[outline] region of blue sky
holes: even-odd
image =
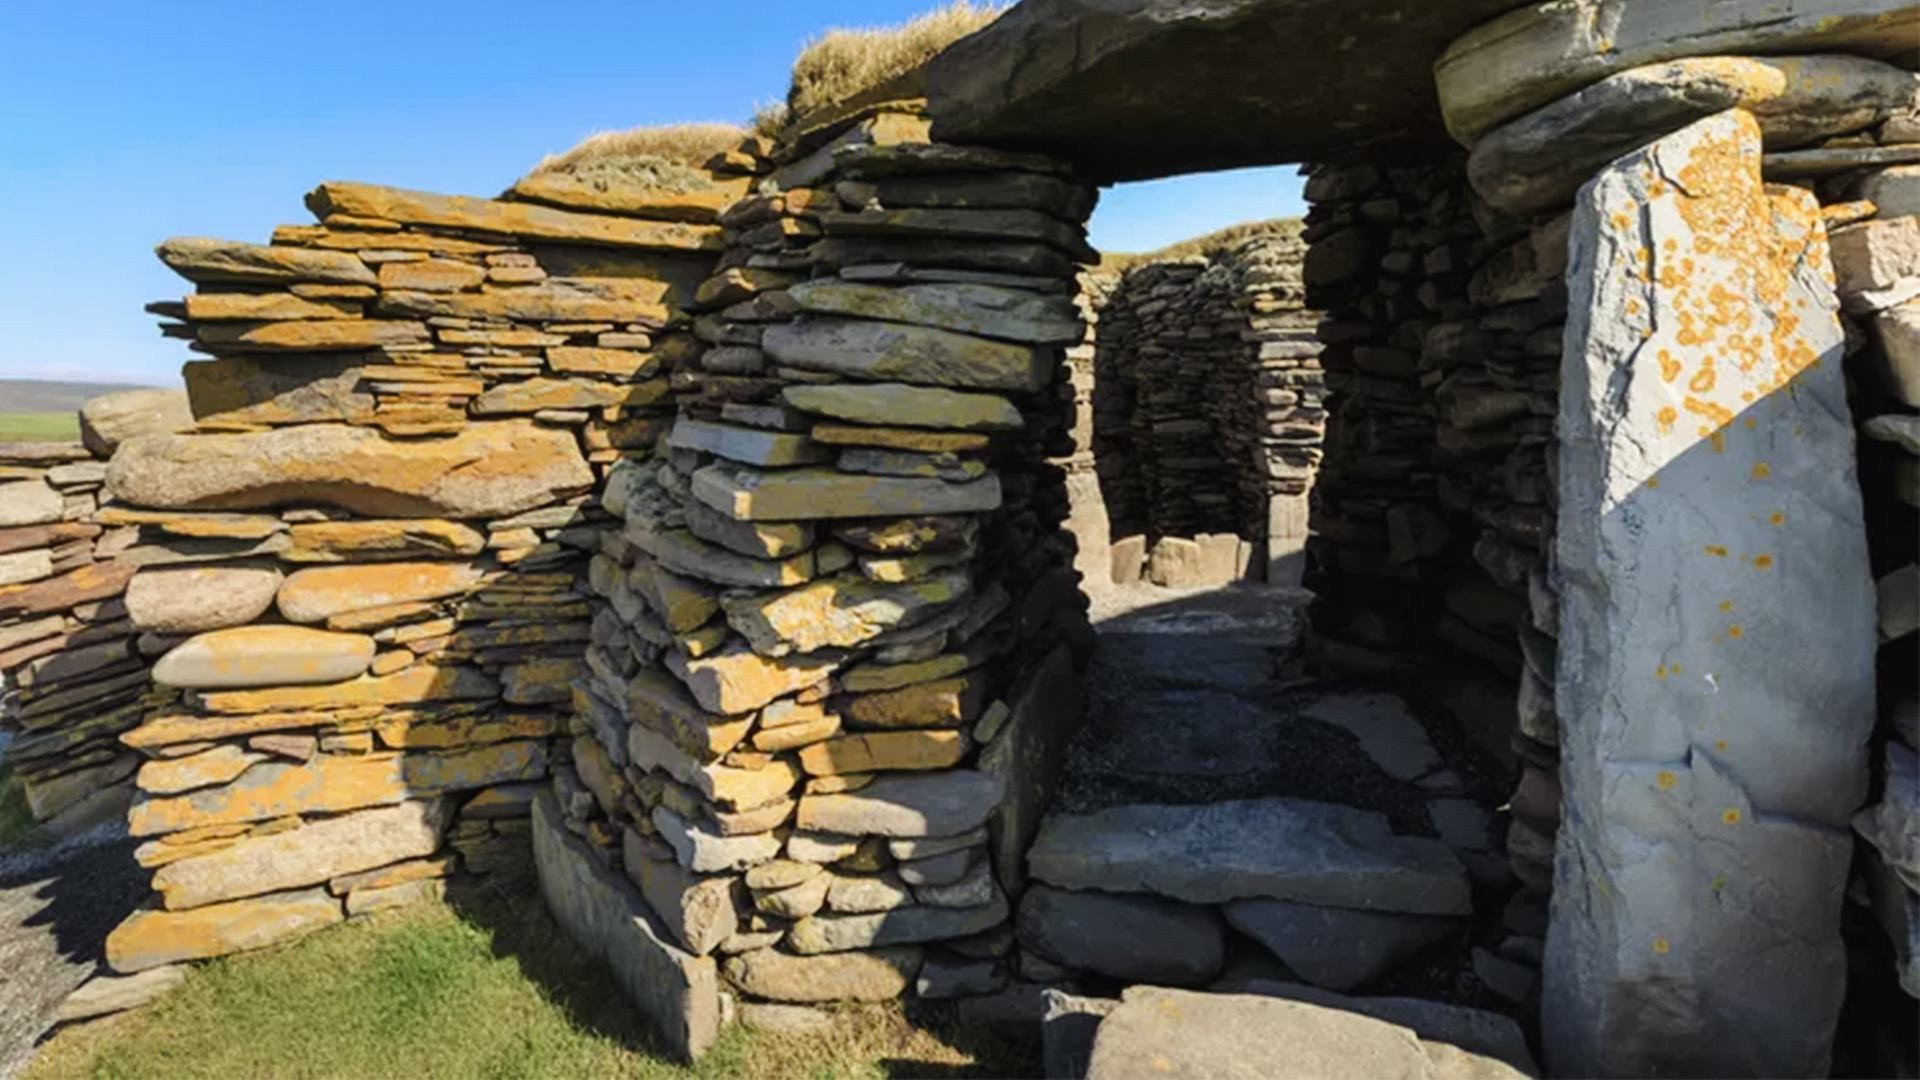
[[[562,150],[593,131],[686,120],[739,120],[785,93],[788,67],[804,40],[830,26],[893,24],[931,6],[936,0],[670,0],[570,0],[547,15],[539,5],[347,0],[312,6],[275,0],[66,0],[11,5],[4,23],[12,47],[0,79],[0,377],[171,384],[187,354],[179,343],[161,340],[141,305],[186,291],[151,254],[153,244],[170,235],[206,235],[265,242],[275,224],[310,221],[300,197],[319,180],[352,179],[451,193],[490,194],[503,189],[546,153]],[[1301,212],[1300,182],[1287,167],[1128,185],[1106,191],[1092,227],[1094,244],[1106,250],[1144,251],[1235,222]]]

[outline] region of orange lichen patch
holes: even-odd
[[[1752,430],[1757,429],[1757,419],[1750,416],[1743,419],[1743,424],[1747,429]],[[1749,393],[1742,393],[1743,400],[1750,400],[1751,396]]]
[[[1734,610],[1735,605],[1733,601],[1728,600],[1720,602],[1719,609],[1722,613],[1728,613]]]
[[[1657,489],[1659,486],[1659,477],[1650,477],[1645,481],[1645,486],[1650,489]]]
[[[1723,739],[1716,741],[1715,746],[1716,750],[1724,752],[1728,749],[1728,741]]]
[[[1784,525],[1786,519],[1783,513],[1776,512],[1771,515],[1769,520],[1771,525],[1778,526]]]
[[[1662,434],[1670,434],[1672,429],[1678,418],[1678,412],[1671,406],[1663,406],[1656,415],[1656,419]],[[1657,479],[1649,479],[1649,486],[1657,485]]]
[[[1656,667],[1655,676],[1656,680],[1663,681],[1668,677],[1668,669],[1663,665]]]
[[[1657,357],[1663,381],[1670,383],[1676,380],[1682,371],[1682,364],[1674,358],[1669,350],[1661,349]]]
[[[1669,770],[1661,770],[1656,777],[1656,786],[1662,790],[1669,790],[1676,786],[1678,779],[1676,774]]]
[[[1743,627],[1737,623],[1728,628],[1727,635],[1731,638],[1736,640],[1744,637],[1745,632]]]
[[[1656,954],[1665,955],[1671,951],[1671,943],[1665,937],[1655,937],[1653,944],[1653,950]]]
[[[1753,479],[1758,480],[1763,480],[1769,478],[1771,474],[1771,467],[1765,463],[1757,462],[1752,467],[1751,474]]]
[[[1682,666],[1678,663],[1672,663],[1669,668],[1672,674],[1677,675],[1682,674]]]
[[[1729,551],[1725,546],[1719,545],[1706,545],[1703,551],[1707,554],[1716,557],[1728,557]]]
[[[1741,822],[1743,816],[1741,811],[1737,808],[1728,808],[1722,813],[1721,818],[1724,823],[1728,825],[1735,825]]]
[[[1773,558],[1768,555],[1755,556],[1752,561],[1755,568],[1764,570],[1770,567],[1773,563]]]

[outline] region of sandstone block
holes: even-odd
[[[728,981],[749,995],[774,1001],[801,1003],[852,1001],[881,1002],[899,998],[910,984],[921,963],[921,951],[911,946],[800,957],[768,948],[729,957],[724,968]]]
[[[460,595],[479,586],[487,575],[470,563],[410,562],[299,569],[286,578],[276,597],[281,615],[293,623],[313,623],[351,612],[398,604],[441,599]]]
[[[364,354],[229,355],[209,360],[188,361],[181,369],[193,418],[205,429],[334,422],[368,424],[374,417],[374,395],[360,389],[365,363]]]
[[[605,959],[623,990],[659,1032],[667,1051],[683,1059],[699,1058],[719,1035],[722,1011],[716,965],[712,959],[692,956],[671,944],[669,936],[631,884],[609,869],[584,841],[568,833],[552,794],[544,791],[534,802],[533,847],[543,895],[555,919],[580,946]]]
[[[504,517],[538,507],[591,487],[594,479],[571,432],[540,427],[527,420],[474,423],[452,437],[427,440],[396,440],[367,429],[325,423],[245,435],[147,436],[125,444],[109,466],[107,487],[120,500],[138,506],[185,509],[253,509],[312,502],[333,503],[360,514],[377,517]]]
[[[719,512],[739,520],[790,521],[853,517],[898,516],[982,512],[998,508],[1003,500],[999,478],[991,474],[978,480],[958,484],[937,480],[849,475],[828,469],[797,469],[768,472],[716,464],[697,470],[691,479],[694,498]]]
[[[800,777],[798,770],[786,760],[776,758],[760,768],[739,768],[723,765],[703,765],[663,736],[649,728],[636,724],[627,729],[627,749],[634,766],[641,769],[657,768],[719,807],[739,813],[785,803]],[[771,828],[785,818],[785,814],[765,827]],[[722,836],[730,831],[716,825]]]
[[[370,637],[296,627],[259,625],[235,627],[201,633],[165,654],[154,664],[153,677],[159,685],[198,689],[215,689],[292,686],[338,683],[362,675],[371,663],[377,647]]]
[[[782,523],[739,521],[696,501],[690,501],[683,508],[688,530],[701,539],[755,559],[782,560],[798,554],[813,546],[815,531],[810,522]]]
[[[629,828],[623,832],[623,864],[628,877],[634,881],[656,918],[682,947],[695,956],[706,956],[738,930],[733,890],[737,879],[730,877],[699,877],[673,860],[659,861],[648,859],[638,846],[639,834]]]
[[[126,1011],[144,1006],[181,984],[185,980],[187,970],[184,965],[171,965],[163,967],[151,968],[130,976],[95,975],[63,1000],[51,1018],[55,1024],[71,1023]]]
[[[291,546],[277,555],[289,562],[324,563],[467,557],[479,554],[485,548],[486,536],[481,531],[456,522],[430,519],[298,523],[288,530]]]
[[[721,598],[728,624],[764,656],[783,656],[794,652],[809,653],[828,648],[855,648],[891,630],[913,627],[969,597],[971,580],[965,572],[951,571],[922,581],[883,585],[852,574],[820,579],[784,592]]]
[[[1879,354],[1869,353],[1868,358],[1881,386],[1904,404],[1920,409],[1920,300],[1910,300],[1876,314],[1874,323],[1881,345]]]
[[[955,453],[985,450],[990,444],[990,437],[984,434],[919,429],[823,424],[815,424],[811,430],[815,442],[847,446],[866,446],[927,453]]]
[[[284,576],[273,565],[237,566],[150,568],[137,573],[127,586],[126,597],[128,615],[137,630],[168,634],[189,633],[232,627],[252,622],[270,609]]]
[[[680,681],[664,671],[648,668],[637,671],[628,684],[627,715],[632,722],[644,726],[665,737],[701,765],[716,761],[741,743],[752,728],[754,719],[751,714],[732,716],[716,714],[704,710]]]
[[[39,479],[0,484],[0,527],[10,528],[45,524],[62,521],[64,512],[64,498],[58,491]]]
[[[184,911],[140,910],[109,933],[105,948],[107,964],[117,972],[128,974],[189,960],[206,959],[278,944],[344,920],[341,902],[321,888],[261,896]]]
[[[525,380],[498,384],[486,390],[469,406],[475,415],[523,414],[551,410],[573,410],[644,406],[656,403],[668,395],[668,382],[662,378],[635,384],[617,384],[585,379],[532,378]]]
[[[660,529],[648,524],[630,523],[623,535],[636,546],[670,570],[716,584],[756,588],[796,585],[811,579],[815,570],[815,556],[806,551],[778,560],[753,557],[705,542],[688,530]]]
[[[424,260],[386,263],[380,266],[377,274],[379,287],[383,290],[416,290],[430,292],[456,292],[478,288],[487,279],[486,269],[470,263],[438,258],[429,258]]]
[[[1466,872],[1441,841],[1393,835],[1384,816],[1340,805],[1289,799],[1254,799],[1193,806],[1125,805],[1083,815],[1056,815],[1043,822],[1027,860],[1033,877],[1060,888],[1152,893],[1194,903],[1216,903],[1260,896],[1368,910],[1434,914],[1466,913],[1472,909]]]
[[[718,227],[656,222],[620,217],[564,211],[538,205],[423,193],[356,183],[327,182],[307,195],[307,204],[317,215],[338,214],[382,218],[398,222],[596,245],[690,251],[718,250],[724,245]]]
[[[736,871],[777,858],[783,842],[771,833],[731,836],[723,835],[703,822],[689,820],[662,805],[654,809],[651,818],[660,835],[673,850],[679,865],[696,874],[712,874]]]
[[[801,800],[796,824],[803,829],[859,836],[874,835],[900,838],[955,835],[980,827],[1000,802],[1005,787],[999,778],[964,769],[926,774],[881,777],[857,791],[824,795],[805,795]]]
[[[1003,923],[1009,914],[1006,898],[996,890],[989,905],[972,908],[907,907],[871,914],[820,913],[800,920],[788,932],[787,947],[802,956],[947,940],[978,933]]]
[[[95,457],[104,460],[110,458],[121,443],[139,435],[174,433],[190,427],[194,420],[185,392],[163,388],[127,391],[90,398],[81,406],[79,417],[82,442]]]
[[[1831,236],[1831,256],[1843,306],[1849,311],[1864,312],[1884,311],[1920,296],[1920,216],[1869,220],[1835,230]]]
[[[213,713],[236,714],[346,708],[367,705],[399,705],[432,701],[481,700],[500,696],[501,686],[477,668],[418,665],[390,675],[364,678],[323,686],[303,686],[193,693],[194,701],[203,709]]]
[[[182,910],[245,897],[323,883],[332,878],[431,854],[438,846],[450,813],[437,799],[363,811],[310,822],[290,830],[246,839],[218,853],[171,863],[155,872],[154,885],[168,910]]]
[[[985,700],[986,682],[976,674],[910,685],[896,690],[865,694],[848,699],[840,711],[851,729],[886,730],[909,728],[944,728],[965,726],[978,717]]]
[[[764,430],[700,420],[682,416],[676,421],[667,441],[674,448],[702,451],[733,461],[751,465],[774,467],[808,464],[831,460],[834,455],[831,450],[817,445],[807,435]]]
[[[617,184],[560,173],[544,173],[525,177],[515,183],[511,194],[520,199],[574,209],[660,220],[707,224],[717,222],[722,212],[749,193],[752,177],[717,179],[706,186],[685,189]]]
[[[426,324],[417,321],[352,319],[348,320],[214,323],[196,325],[197,341],[213,350],[224,352],[334,352],[425,344],[430,338]]]
[[[1260,942],[1309,983],[1336,991],[1352,991],[1382,976],[1426,947],[1460,930],[1464,924],[1455,919],[1370,912],[1260,899],[1234,901],[1223,908],[1228,921],[1237,929]]]
[[[967,333],[925,325],[900,325],[905,319],[880,322],[831,318],[815,318],[768,327],[761,347],[780,364],[804,370],[828,372],[859,380],[1032,393],[1043,388],[1055,361],[1049,350],[1018,342],[1031,339],[1037,324],[1025,325],[1028,337],[995,342]],[[878,301],[883,308],[916,303],[907,291],[821,280],[796,286],[788,293],[803,305],[826,304],[814,310],[831,311],[864,301]],[[1077,321],[1055,324],[1054,335],[1071,325],[1076,338],[1082,331]],[[1023,300],[1064,304],[1059,300],[1021,292]],[[916,286],[920,289],[981,289],[985,286]],[[994,289],[994,293],[1013,294],[1017,291]]]
[[[142,764],[136,778],[136,787],[149,794],[169,795],[230,782],[256,763],[267,759],[266,755],[249,752],[231,744],[223,744],[201,752],[182,757],[149,760]]]
[[[783,400],[793,408],[858,424],[969,431],[1018,430],[1024,423],[1015,407],[1003,397],[894,383],[807,385],[790,386],[781,392]]]
[[[376,274],[352,253],[279,246],[265,246],[217,239],[184,237],[168,239],[156,247],[156,255],[174,271],[195,282],[220,282],[237,281],[274,283],[296,281],[371,285],[377,282]]]
[[[734,715],[755,711],[779,698],[817,684],[837,670],[839,661],[825,658],[811,660],[801,657],[765,658],[736,643],[720,652],[697,658],[671,654],[666,661],[669,668],[688,688],[706,711]]]
[[[1225,966],[1225,930],[1217,913],[1209,909],[1152,896],[1070,891],[1035,885],[1027,889],[1021,900],[1015,927],[1022,947],[1069,968],[1127,981],[1164,985],[1197,986],[1211,981]]]
[[[970,745],[960,731],[934,731],[920,730],[847,735],[806,746],[799,753],[800,764],[812,776],[894,770],[907,771],[942,769],[959,764]]]

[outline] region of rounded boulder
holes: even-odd
[[[367,672],[377,649],[372,637],[287,626],[242,626],[199,634],[162,656],[152,669],[155,683],[189,689],[227,689],[326,684],[347,681]]]
[[[239,626],[255,621],[271,608],[284,577],[276,565],[244,566],[231,565],[216,567],[170,567],[145,569],[137,573],[129,584],[125,598],[129,616],[138,630],[164,634],[193,633]]]

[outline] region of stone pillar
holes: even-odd
[[[1562,577],[1557,685],[1565,794],[1546,967],[1543,1022],[1550,1069],[1558,1075],[1823,1075],[1846,977],[1838,924],[1851,847],[1845,823],[1865,795],[1865,740],[1873,719],[1873,609],[1825,228],[1809,192],[1762,188],[1759,127],[1749,113],[1729,110],[1617,160],[1583,190],[1572,229],[1569,320],[1562,382],[1558,559]]]

